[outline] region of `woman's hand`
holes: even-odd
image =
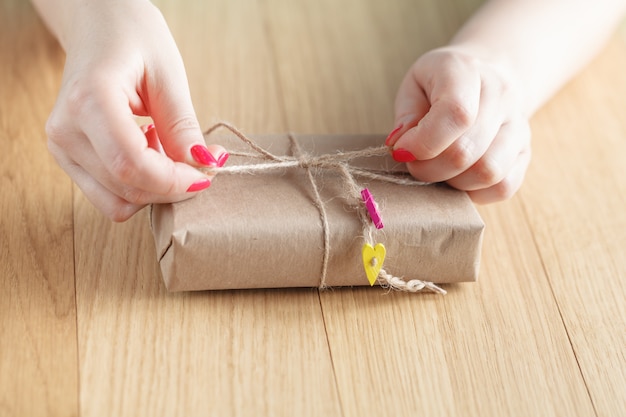
[[[471,55],[459,47],[447,47],[428,52],[417,60],[404,78],[396,98],[395,115],[396,128],[387,139],[386,144],[392,147],[394,159],[406,163],[411,174],[418,179],[427,182],[445,182],[454,187],[466,191],[474,201],[481,203],[492,202],[508,198],[518,190],[522,183],[530,158],[530,132],[528,119],[522,110],[522,100],[519,88],[514,79],[503,69]]]
[[[162,15],[150,2],[141,0],[123,2],[107,1],[79,3],[67,18],[62,38],[67,55],[61,90],[47,125],[49,149],[60,165],[79,186],[90,201],[107,216],[116,221],[126,220],[146,204],[182,200],[209,186],[211,178],[198,171],[194,166],[223,165],[228,155],[221,146],[206,146],[192,104],[182,59]],[[135,115],[152,116],[156,129],[140,128],[135,121]]]

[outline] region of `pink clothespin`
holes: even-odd
[[[368,189],[364,188],[361,192],[362,197],[368,212],[372,221],[377,229],[383,228],[383,224],[381,216],[376,203],[372,195]]]

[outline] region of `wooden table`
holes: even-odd
[[[450,287],[448,296],[388,294],[379,289],[234,291],[168,295],[161,280],[145,210],[125,224],[112,224],[94,209],[47,153],[44,125],[59,87],[64,55],[25,0],[5,0],[0,8],[0,416],[453,416],[626,416],[626,28],[622,28],[598,58],[532,119],[534,159],[521,192],[512,201],[478,208],[487,225],[479,283]],[[392,104],[398,83],[411,62],[427,49],[443,44],[477,6],[479,1],[353,0],[265,1],[237,0],[187,1],[157,1],[167,18],[186,63],[196,109],[203,127],[225,118],[249,133],[387,133],[392,127]]]

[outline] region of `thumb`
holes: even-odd
[[[183,162],[194,166],[203,165],[211,165],[212,160],[217,161],[207,150],[203,135],[193,109],[190,97],[186,94],[180,94],[180,89],[172,88],[166,88],[158,92],[156,102],[153,95],[150,105],[152,110],[151,115],[154,122],[160,143],[166,155],[176,162]]]
[[[229,156],[224,147],[217,145],[207,145],[192,107],[190,96],[183,97],[178,100],[170,95],[168,100],[160,101],[157,108],[171,106],[172,112],[165,112],[154,111],[152,115],[158,135],[158,140],[167,156],[177,162],[183,162],[195,166],[223,166]],[[173,104],[162,104],[169,101]]]
[[[408,131],[415,127],[418,123],[428,112],[430,107],[430,103],[423,88],[416,82],[415,66],[413,66],[406,75],[399,87],[395,101],[394,124],[394,128],[387,138],[386,145],[392,147],[395,143],[401,137]]]
[[[147,86],[149,102],[147,106],[156,128],[160,142],[166,155],[176,162],[182,162],[195,166],[222,166],[228,155],[223,147],[218,145],[206,146],[203,134],[194,111],[186,75],[182,60],[174,44],[169,57],[177,57],[158,66],[154,73],[146,79],[153,81]]]

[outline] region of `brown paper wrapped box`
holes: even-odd
[[[323,230],[319,210],[314,204],[313,190],[304,168],[298,167],[254,174],[223,174],[216,177],[211,187],[194,198],[183,202],[153,206],[151,218],[158,259],[166,286],[171,291],[293,287],[316,287],[320,285],[324,247]],[[477,280],[484,223],[466,194],[443,185],[414,186],[398,185],[357,178],[358,184],[369,188],[381,210],[384,227],[374,233],[375,243],[384,243],[387,253],[383,269],[398,277],[428,281],[440,284]],[[363,267],[361,253],[363,244],[361,224],[356,213],[345,203],[342,178],[330,170],[315,170],[314,175],[328,216],[330,247],[326,284],[331,287],[369,285]],[[324,154],[342,150],[357,150],[382,144],[385,139],[379,136],[327,136],[295,135],[301,150],[310,154]],[[259,145],[276,155],[290,155],[291,147],[288,135],[253,136]],[[385,170],[404,170],[403,166],[386,156],[356,160],[352,165]],[[208,142],[222,144],[229,150],[250,151],[237,139],[228,135],[214,135]],[[252,163],[249,158],[231,157],[227,165]]]

